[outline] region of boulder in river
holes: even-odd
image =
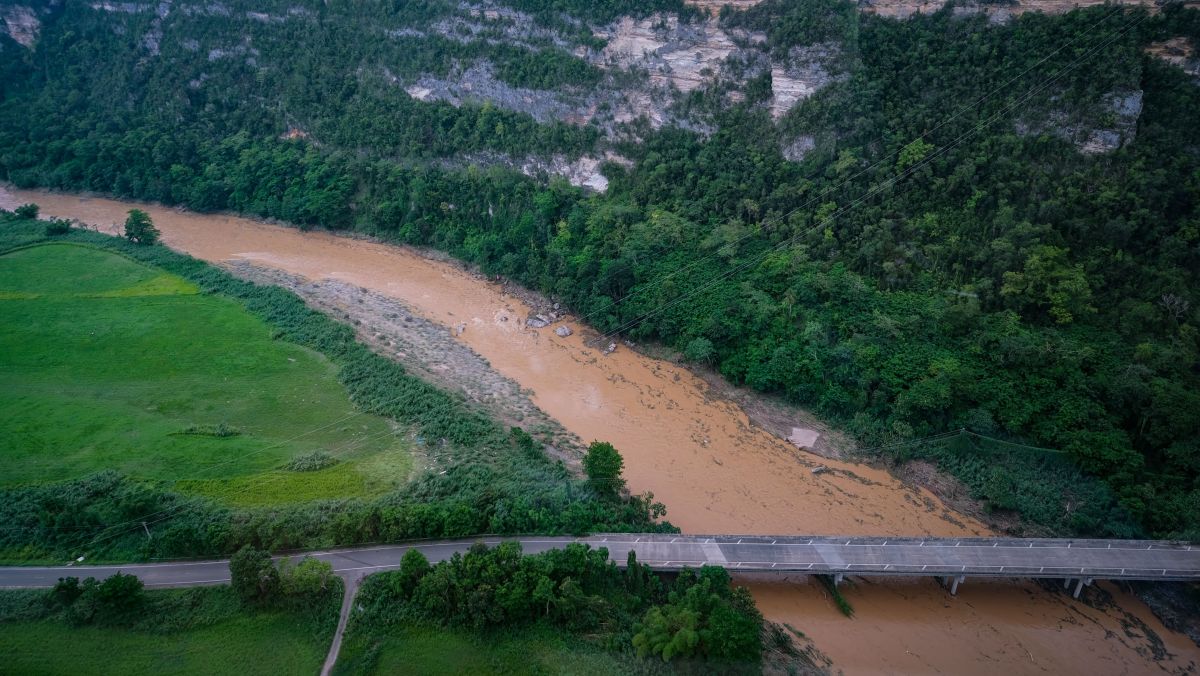
[[[559,326],[555,331],[556,335],[560,337],[567,337],[573,334],[572,330],[566,326]]]

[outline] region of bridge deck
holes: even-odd
[[[489,545],[506,540],[519,541],[527,554],[561,548],[576,540],[608,549],[611,558],[622,565],[632,550],[640,561],[660,571],[716,564],[731,570],[863,575],[1082,578],[1145,580],[1200,580],[1200,545],[1155,541],[1036,539],[970,539],[831,537],[764,537],[610,534],[583,538],[549,537],[484,538]],[[120,571],[136,574],[149,586],[175,586],[217,584],[229,581],[228,561],[193,561],[112,566],[12,567],[0,568],[0,587],[50,587],[60,576],[105,577]],[[450,558],[455,552],[465,552],[476,540],[466,539],[317,552],[310,555],[330,562],[339,574],[366,574],[396,568],[407,549],[418,548],[433,562]]]
[[[960,575],[964,576],[1131,579],[1146,580],[1200,580],[1200,546],[1157,541],[980,538],[974,539],[811,537],[766,537],[602,536],[593,539],[608,547],[613,558],[622,558],[633,548],[641,562],[663,569],[712,564],[743,571],[787,571],[873,575],[933,576]]]

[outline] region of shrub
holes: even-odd
[[[299,472],[306,472],[315,471],[328,468],[338,464],[339,460],[327,452],[317,450],[310,453],[298,456],[292,459],[284,465],[284,469]]]
[[[268,605],[277,601],[280,588],[280,575],[268,552],[246,545],[230,558],[231,585],[240,600],[246,605]]]
[[[335,576],[332,564],[306,556],[297,564],[293,564],[288,558],[281,561],[278,568],[279,572],[280,590],[290,604],[300,606],[310,605],[320,601],[333,586]]]
[[[39,214],[40,209],[38,205],[33,203],[18,206],[14,211],[15,216],[19,218],[33,220],[37,219]]]
[[[62,219],[52,218],[47,221],[45,226],[44,231],[47,236],[59,236],[67,234],[71,228],[71,222],[66,219]]]

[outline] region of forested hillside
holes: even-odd
[[[1168,3],[1153,12],[1104,5],[1057,16],[1027,13],[1004,22],[962,6],[902,21],[860,13],[849,2],[773,2],[711,17],[676,1],[513,0],[499,2],[196,2],[0,4],[0,177],[19,185],[96,191],[207,210],[232,210],[439,248],[557,297],[601,330],[663,342],[735,381],[812,407],[874,446],[960,428],[1067,452],[1081,471],[1102,479],[1138,526],[1126,526],[1103,506],[1066,503],[1063,532],[1200,536],[1200,79],[1150,52],[1168,40],[1197,49],[1200,11]],[[1002,489],[983,478],[972,485],[984,497]]]

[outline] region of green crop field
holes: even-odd
[[[0,674],[118,674],[126,676],[157,674],[290,674],[317,673],[325,656],[337,613],[337,594],[331,594],[329,602],[306,610],[255,610],[241,607],[229,587],[147,592],[142,617],[130,624],[71,626],[63,617],[48,613],[40,591],[0,591]]]
[[[112,468],[138,478],[172,483],[179,490],[212,496],[234,504],[264,504],[379,493],[405,482],[413,468],[405,431],[384,418],[358,413],[336,377],[336,367],[318,352],[274,339],[270,328],[231,299],[203,294],[190,281],[108,252],[71,244],[47,244],[0,255],[0,460],[5,466],[0,486],[57,481]],[[290,459],[317,452],[339,459],[340,463],[307,473],[283,469]]]

